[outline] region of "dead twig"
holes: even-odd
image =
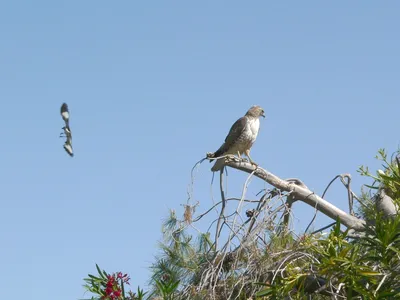
[[[220,233],[221,221],[224,217],[224,215],[226,204],[225,194],[223,181],[224,171],[225,167],[220,170],[220,191],[222,203],[222,205],[216,228],[215,239],[215,249],[218,249],[218,242]]]

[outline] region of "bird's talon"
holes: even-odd
[[[226,160],[229,161],[233,161],[237,160],[236,156],[234,155],[227,155]]]
[[[258,168],[258,164],[254,162],[251,162],[251,166],[252,165],[257,169]]]

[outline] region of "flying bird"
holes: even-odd
[[[259,131],[260,123],[259,117],[265,117],[264,110],[259,106],[255,105],[250,108],[243,117],[239,118],[232,126],[228,134],[225,139],[225,141],[217,151],[213,153],[207,153],[207,158],[216,158],[227,155],[237,155],[240,159],[243,153],[249,158],[249,162],[254,165],[258,165],[250,158],[250,150],[256,139]],[[211,171],[215,172],[222,169],[224,166],[224,157],[216,160],[215,164],[211,169]]]
[[[72,134],[71,130],[69,126],[69,111],[67,103],[63,103],[60,111],[62,118],[65,122],[65,126],[63,127],[62,128],[64,132],[60,134],[60,137],[66,137],[66,140],[63,146],[66,152],[72,157],[74,156],[73,152],[72,143]]]

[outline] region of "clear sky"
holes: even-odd
[[[233,122],[255,103],[265,108],[267,118],[262,120],[260,134],[252,150],[252,158],[262,166],[280,177],[299,177],[319,195],[335,175],[348,172],[353,175],[354,190],[358,192],[364,180],[356,171],[360,165],[380,166],[373,158],[380,146],[394,152],[399,145],[400,78],[399,1],[353,1],[349,2],[291,1],[220,2],[216,1],[123,1],[119,2],[103,1],[3,1],[0,5],[0,100],[1,155],[0,282],[2,299],[65,300],[84,298],[83,279],[88,273],[95,273],[95,262],[108,271],[122,271],[130,274],[133,288],[146,283],[161,234],[161,224],[171,207],[182,213],[182,204],[186,203],[191,167],[207,153],[219,147]],[[210,206],[211,163],[204,162],[196,173],[195,200],[200,202],[199,212]],[[63,102],[67,102],[70,109],[75,157],[71,159],[63,149],[63,139],[58,138],[63,123],[58,110]],[[313,215],[313,209],[297,202],[294,206],[296,232],[304,230]],[[326,198],[343,209],[347,209],[346,191],[337,182]],[[246,177],[230,169],[230,184],[241,187]],[[250,196],[259,191],[260,182],[253,179]],[[328,224],[330,220],[318,217],[315,228]]]

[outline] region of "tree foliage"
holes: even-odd
[[[184,219],[179,220],[173,210],[164,225],[164,241],[161,245],[162,253],[153,265],[153,282],[165,279],[179,282],[174,293],[175,299],[283,299],[287,298],[300,299],[311,296],[315,299],[330,299],[334,296],[349,299],[387,299],[400,297],[400,218],[397,214],[388,216],[377,209],[374,196],[379,189],[384,189],[397,206],[400,200],[400,177],[398,160],[389,161],[384,150],[379,150],[377,158],[383,162],[383,169],[372,175],[367,168],[361,167],[359,171],[362,175],[373,178],[374,182],[359,198],[358,213],[366,222],[365,228],[358,235],[350,234],[350,228],[343,231],[339,217],[328,234],[320,232],[298,236],[289,229],[284,221],[286,216],[292,213],[288,209],[291,194],[272,189],[260,197],[258,204],[262,203],[267,197],[269,206],[273,198],[278,197],[285,205],[266,212],[277,216],[263,220],[262,228],[250,239],[246,239],[244,233],[239,239],[240,244],[228,249],[221,246],[216,248],[217,241],[210,230],[204,233],[189,234],[190,226]],[[248,209],[247,216],[240,224],[228,223],[226,215],[221,216],[225,223],[247,228],[253,217]],[[263,232],[263,240],[260,244],[261,234]],[[157,295],[157,285],[153,292]],[[206,274],[209,274],[205,283]]]
[[[181,219],[173,209],[163,224],[163,240],[160,244],[160,252],[152,266],[151,290],[147,294],[148,299],[242,299],[400,299],[400,217],[397,211],[400,204],[400,162],[396,155],[389,160],[384,150],[379,150],[377,157],[382,163],[383,169],[373,173],[366,167],[360,167],[359,174],[373,179],[373,183],[365,187],[359,197],[350,189],[350,175],[338,175],[348,192],[349,202],[349,213],[327,213],[328,216],[337,215],[331,227],[299,235],[290,228],[290,219],[293,215],[291,208],[293,202],[304,199],[301,194],[309,189],[299,179],[275,180],[271,188],[261,191],[257,199],[247,199],[246,194],[248,183],[256,171],[249,169],[250,174],[246,181],[240,198],[226,198],[224,170],[220,175],[221,200],[204,212],[196,214],[197,205],[187,202]],[[354,216],[352,204],[355,198],[358,202],[356,208],[358,217]],[[205,221],[207,230],[199,230],[200,221]],[[216,216],[211,222],[206,219],[213,211]],[[352,227],[352,218],[362,220]],[[294,192],[293,186],[301,187],[301,193]],[[230,203],[236,204],[233,209],[227,209]],[[315,200],[323,199],[324,194]],[[346,227],[342,221],[346,218]]]

